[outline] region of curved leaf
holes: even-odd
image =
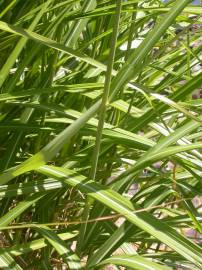
[[[165,266],[164,266],[148,260],[143,257],[137,255],[133,256],[121,255],[119,256],[113,256],[101,262],[98,266],[100,266],[108,264],[112,264],[121,266],[128,267],[131,269],[138,270],[168,270],[172,268]]]

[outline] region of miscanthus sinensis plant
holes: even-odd
[[[0,205],[0,269],[109,269],[109,265],[115,269],[159,270],[174,269],[202,269],[202,211],[200,197],[202,193],[202,146],[201,113],[202,109],[201,92],[202,76],[200,68],[202,60],[201,42],[202,6],[193,6],[190,0],[174,0],[164,3],[159,0],[81,0],[0,0],[0,7]]]

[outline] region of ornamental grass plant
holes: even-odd
[[[17,270],[80,269],[193,270],[202,269],[202,113],[202,49],[202,7],[199,0],[195,5],[189,0],[115,0],[0,0],[0,226],[0,268]]]

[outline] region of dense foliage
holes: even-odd
[[[0,172],[0,268],[5,269],[108,269],[110,263],[114,269],[160,270],[167,269],[202,269],[202,209],[201,204],[202,184],[202,146],[201,113],[202,109],[201,70],[202,58],[201,43],[202,7],[193,5],[190,0],[174,0],[163,2],[159,0],[34,0],[0,0]]]

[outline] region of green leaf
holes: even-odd
[[[46,242],[45,238],[39,238],[41,239],[34,240],[30,242],[22,244],[20,244],[13,246],[9,248],[5,248],[5,250],[9,252],[11,255],[16,256],[22,255],[39,249],[43,248],[47,246],[47,240]],[[75,231],[76,232],[68,233],[70,232],[62,233],[58,234],[58,237],[64,241],[74,238],[78,233]]]
[[[83,267],[77,255],[67,248],[66,243],[52,230],[46,226],[36,226],[36,230],[41,234],[42,234],[45,239],[52,245],[61,256],[66,263],[67,263],[69,268],[73,270],[79,269],[83,269]]]
[[[17,206],[16,206],[7,213],[2,217],[0,219],[0,227],[3,227],[7,225],[11,222],[16,218],[28,208],[43,197],[44,195],[45,194],[41,194],[35,193],[37,194],[33,193],[35,194],[30,195],[23,201],[19,202]]]
[[[0,252],[0,267],[3,269],[9,269],[18,270],[22,270],[22,269],[13,259],[11,255],[10,257],[10,254],[6,252]]]
[[[168,270],[172,268],[165,266],[164,266],[148,260],[141,256],[136,255],[134,256],[121,255],[119,256],[113,256],[101,262],[98,266],[102,266],[108,264],[112,264],[121,266],[128,267],[131,269],[140,270]]]

